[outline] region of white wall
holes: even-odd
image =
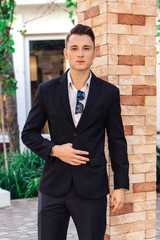
[[[29,46],[28,48],[29,39],[44,39],[42,40],[51,39],[64,39],[70,30],[73,26],[67,12],[62,10],[65,6],[64,4],[65,0],[56,1],[61,3],[61,8],[57,7],[55,11],[53,5],[47,12],[46,9],[50,5],[42,4],[46,2],[51,4],[52,0],[41,0],[35,1],[18,0],[17,3],[17,10],[16,19],[13,26],[13,36],[15,43],[14,63],[15,75],[16,79],[18,83],[17,96],[17,100],[18,122],[19,124],[20,136],[31,104],[30,91],[30,86],[29,63]],[[18,31],[23,29],[24,22],[25,24],[25,28],[27,31],[24,38]],[[21,146],[21,150],[23,150],[24,146],[20,139]],[[45,11],[45,15],[43,15]]]

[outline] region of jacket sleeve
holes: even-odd
[[[129,189],[129,179],[128,175],[129,165],[127,151],[127,143],[125,138],[122,120],[121,115],[120,98],[119,94],[119,90],[120,89],[116,88],[116,92],[112,106],[110,108],[109,114],[106,121],[106,127],[107,131],[108,139],[109,157],[110,155],[112,169],[114,173],[114,189],[118,189],[122,188],[130,190]]]
[[[50,155],[51,148],[55,145],[51,140],[46,139],[41,135],[41,131],[47,119],[47,114],[44,107],[43,102],[43,100],[41,92],[41,85],[39,85],[32,108],[30,111],[23,129],[21,137],[24,144],[36,154],[40,157],[46,161],[49,161],[53,159]]]

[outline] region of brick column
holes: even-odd
[[[98,55],[94,62],[92,69],[96,75],[116,85],[120,90],[122,115],[126,137],[128,144],[128,150],[130,166],[130,190],[127,194],[127,201],[124,207],[118,214],[113,216],[108,208],[107,217],[106,239],[117,240],[137,240],[149,239],[156,240],[156,76],[156,50],[155,46],[156,24],[156,0],[149,0],[145,1],[139,0],[78,0],[78,22],[92,27],[96,36],[96,46],[98,49]],[[107,167],[110,181],[111,194],[113,190],[113,175],[109,162]],[[108,154],[106,145],[106,156]]]

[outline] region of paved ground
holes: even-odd
[[[36,240],[37,238],[37,228],[36,224],[37,220],[37,200],[35,199],[29,199],[25,200],[14,200],[12,201],[12,205],[9,207],[0,209],[0,240]],[[158,194],[157,197],[157,240],[160,240],[160,194]],[[70,221],[68,233],[67,240],[78,240],[78,239],[74,225],[72,221]]]
[[[2,208],[0,210],[0,240],[22,240],[20,239],[27,240],[37,240],[37,200],[35,199],[27,199],[25,200],[12,200],[12,204],[10,207]],[[67,240],[78,240],[78,239],[75,227],[73,223],[73,221],[70,221],[68,233]]]

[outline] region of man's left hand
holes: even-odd
[[[112,197],[111,195],[111,200],[110,204],[112,208],[113,206],[112,213],[114,213],[121,209],[124,205],[126,198],[126,190],[124,189],[115,189],[113,192]]]

